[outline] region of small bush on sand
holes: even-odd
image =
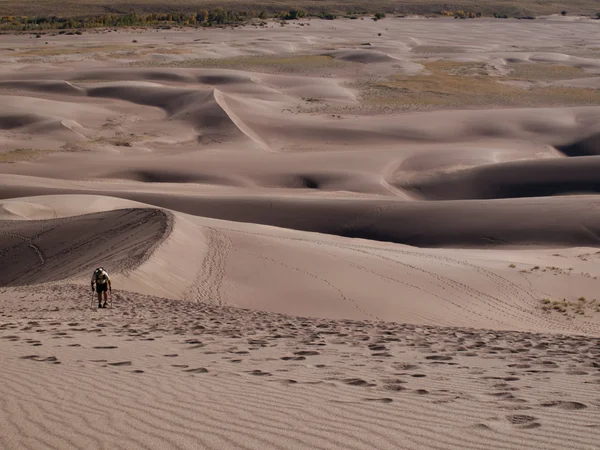
[[[385,13],[381,12],[378,12],[374,14],[375,19],[379,20],[384,18],[386,17]]]
[[[291,9],[287,11],[283,11],[279,17],[283,20],[297,20],[297,19],[305,17],[306,13],[302,10],[296,9]]]

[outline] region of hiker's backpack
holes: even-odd
[[[96,282],[102,284],[106,282],[106,273],[103,268],[97,268],[94,273]]]

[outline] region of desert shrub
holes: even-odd
[[[378,12],[374,14],[374,17],[378,20],[382,19],[386,17],[385,13],[382,12]]]
[[[305,17],[305,12],[301,10],[297,9],[290,9],[289,11],[285,11],[281,13],[280,18],[283,20],[297,20],[297,19]]]
[[[600,20],[600,12],[597,12],[596,15],[597,19]]]
[[[567,12],[568,11],[565,10],[561,11],[561,15],[564,16],[568,15],[567,14]]]

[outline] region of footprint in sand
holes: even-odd
[[[21,359],[32,360],[40,362],[50,362],[54,364],[60,364],[60,361],[54,356],[46,357],[46,358],[36,355],[28,355],[26,356],[22,356]]]
[[[293,379],[275,379],[273,380],[269,380],[271,381],[286,385],[289,385],[296,384],[299,382]]]
[[[389,398],[366,398],[363,400],[368,401],[383,403],[389,403],[393,402],[393,399]]]
[[[426,359],[436,361],[449,361],[453,359],[452,357],[443,355],[429,355],[431,356],[426,356]]]
[[[542,427],[541,426],[540,422],[536,422],[537,418],[533,416],[516,414],[517,415],[509,415],[505,418],[512,424],[522,429],[530,429]]]
[[[298,351],[293,353],[296,355],[303,356],[311,356],[320,355],[320,352],[316,351]]]
[[[115,346],[96,346],[92,348],[96,349],[116,349],[119,347]]]
[[[391,382],[393,383],[387,383],[384,385],[384,389],[389,391],[398,392],[407,390],[407,388],[403,386],[399,383],[406,383],[404,382],[395,383]]]
[[[194,368],[192,369],[188,369],[184,370],[185,372],[194,373],[206,373],[209,371],[205,368]]]
[[[291,360],[292,361],[299,361],[306,360],[306,357],[302,356],[294,356],[296,357],[290,356],[284,356],[286,357],[281,357],[282,360],[287,361]]]
[[[545,407],[554,407],[565,410],[579,410],[587,408],[587,405],[583,403],[571,401],[551,401],[540,404]]]
[[[418,365],[407,363],[397,363],[393,364],[393,366],[395,369],[402,370],[409,370],[418,369],[419,367]]]
[[[177,354],[166,354],[162,356],[166,357],[176,357],[179,355]]]
[[[111,366],[129,366],[133,363],[130,361],[123,361],[121,362],[111,363],[107,363]]]
[[[270,376],[273,374],[266,372],[264,372],[258,369],[257,369],[250,372],[249,373],[249,374],[257,376]]]
[[[383,351],[388,350],[386,346],[384,345],[372,344],[367,347],[372,351]]]
[[[353,386],[360,386],[369,387],[376,386],[376,384],[370,383],[362,379],[356,378],[352,378],[348,379],[342,380],[344,383]]]

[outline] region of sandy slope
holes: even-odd
[[[319,320],[139,296],[125,291],[115,294],[115,309],[100,312],[84,308],[81,287],[66,285],[42,290],[27,288],[0,294],[3,303],[1,392],[3,400],[0,444],[5,448],[94,448],[108,445],[114,448],[391,448],[552,448],[568,441],[570,448],[594,449],[598,429],[597,356],[600,349],[598,339],[528,333],[402,325],[397,323]]]
[[[543,78],[539,83],[559,89],[586,89],[592,99],[599,71],[597,22],[542,18],[538,21],[450,20],[316,21],[257,29],[98,33],[79,36],[3,36],[0,42],[0,292],[0,448],[555,448],[594,449],[598,437],[600,304],[597,300],[600,229],[597,171],[599,154],[600,107],[594,104],[446,109],[386,114],[363,108],[363,85],[397,74],[422,76],[425,59],[482,64],[493,77],[508,73],[517,63]],[[114,282],[112,309],[96,310],[88,282],[93,267],[106,266]],[[549,64],[543,74],[527,64]]]

